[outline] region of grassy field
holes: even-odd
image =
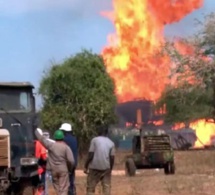
[[[211,195],[215,193],[215,151],[188,151],[186,152],[175,152],[176,171],[176,175],[164,175],[163,171],[162,169],[158,171],[152,170],[144,170],[138,171],[137,175],[131,178],[124,176],[112,176],[112,195],[165,195],[169,194],[192,195]],[[77,195],[85,195],[86,181],[86,177],[76,177]],[[118,170],[124,170],[124,157],[127,153],[119,152],[117,153],[115,169]],[[97,195],[101,194],[101,188],[102,187],[98,186],[97,191]],[[55,194],[52,188],[50,186],[50,194]]]

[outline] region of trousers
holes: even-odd
[[[108,170],[100,170],[90,169],[87,178],[87,195],[93,195],[95,194],[95,190],[98,183],[101,182],[102,185],[103,195],[111,195],[111,172],[108,168]]]
[[[53,183],[54,188],[57,194],[58,195],[68,195],[70,183],[69,180],[69,173],[67,172],[62,172],[52,171],[52,175]]]
[[[69,176],[70,184],[69,191],[68,195],[76,195],[76,191],[75,180],[75,169]]]

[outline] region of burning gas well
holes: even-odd
[[[174,23],[179,21],[187,15],[203,5],[203,0],[158,0],[130,0],[126,1],[120,0],[113,0],[113,12],[102,12],[102,15],[108,17],[114,23],[116,33],[108,35],[108,45],[103,49],[102,53],[108,72],[115,82],[116,88],[116,92],[119,102],[123,102],[141,98],[152,101],[156,101],[160,96],[166,85],[169,82],[167,78],[169,73],[171,63],[168,57],[155,57],[154,55],[159,49],[161,45],[165,40],[164,35],[164,31],[165,25]]]
[[[153,56],[161,49],[161,44],[165,42],[164,31],[165,26],[179,21],[189,14],[203,6],[203,0],[130,0],[126,1],[120,0],[112,0],[113,7],[113,11],[106,12],[102,12],[102,16],[106,17],[113,22],[115,29],[115,33],[108,35],[108,45],[103,49],[102,54],[108,72],[114,81],[116,87],[115,92],[117,96],[119,103],[129,102],[139,98],[154,102],[160,97],[167,83],[169,83],[168,76],[170,70],[171,62],[168,56],[157,57]],[[201,119],[190,124],[190,127],[194,129],[200,141],[196,140],[195,147],[199,147],[210,144],[215,136],[215,124],[207,122],[205,119]],[[174,129],[178,129],[184,124],[175,124]],[[186,51],[186,45],[180,49]]]

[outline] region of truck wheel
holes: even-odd
[[[12,190],[10,186],[5,192],[0,192],[0,195],[14,195],[16,194],[12,193]]]
[[[28,186],[27,184],[23,186],[23,189],[21,195],[34,195],[34,187],[33,186],[29,184]]]
[[[16,194],[10,191],[11,192],[0,192],[0,195],[16,195]]]
[[[129,177],[134,176],[135,176],[136,172],[136,167],[133,159],[129,158],[128,160],[127,158],[125,165],[126,175],[131,176]]]

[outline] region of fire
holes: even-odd
[[[115,91],[119,102],[134,100],[137,98],[144,98],[148,100],[155,101],[159,98],[167,83],[169,83],[168,77],[171,66],[170,58],[157,55],[161,48],[162,43],[165,41],[164,34],[165,25],[177,22],[190,13],[203,5],[203,0],[130,0],[126,1],[118,0],[113,0],[113,12],[103,12],[102,14],[113,21],[115,27],[116,33],[108,36],[108,46],[103,49],[102,54],[108,72],[114,81],[116,86]],[[199,147],[203,144],[209,144],[212,136],[215,135],[215,124],[201,119],[190,124],[190,127],[194,129],[199,140],[195,143],[195,147]],[[193,52],[191,48],[178,44],[176,44],[180,51],[187,54]],[[176,124],[174,128],[177,129],[183,127],[183,124]],[[193,79],[190,80],[194,83]]]
[[[213,120],[207,120],[207,121],[204,119],[199,119],[189,124],[189,127],[193,129],[196,132],[197,140],[195,143],[194,147],[196,148],[203,147],[209,145],[211,145],[212,139],[214,138],[215,134],[215,121]],[[185,124],[183,123],[178,123],[174,125],[173,130],[177,130],[185,127]]]
[[[113,21],[117,33],[109,36],[109,45],[102,52],[108,72],[115,82],[116,90],[116,94],[119,102],[133,100],[137,98],[144,98],[150,100],[157,100],[160,96],[166,85],[169,82],[167,78],[170,70],[170,62],[168,57],[160,57],[156,55],[161,45],[164,41],[164,28],[166,24],[170,24],[178,21],[191,12],[202,6],[203,0],[158,0],[130,0],[126,1],[118,0],[113,0],[113,5],[114,11],[110,13],[102,13],[107,17]]]
[[[202,120],[199,120],[190,124],[190,127],[194,129],[196,132],[196,136],[197,134],[198,139],[195,143],[195,147],[202,147],[204,145],[211,145],[211,140],[212,138],[215,134],[215,125],[214,121],[207,121],[204,119],[200,119]]]
[[[185,124],[183,123],[178,123],[174,124],[174,126],[172,128],[172,130],[177,130],[183,128],[185,128]]]
[[[189,45],[185,42],[183,40],[177,39],[177,41],[175,41],[174,45],[177,50],[178,51],[183,55],[191,55],[195,52],[195,48],[191,45]]]
[[[208,61],[211,59],[208,57],[204,56],[203,51],[198,51],[198,48],[197,48],[193,45],[191,43],[187,43],[187,42],[181,39],[177,39],[174,43],[174,48],[171,49],[175,50],[174,49],[186,58],[187,57],[193,61],[191,64],[187,65],[183,65],[183,72],[173,74],[170,81],[173,86],[177,87],[184,84],[184,82],[188,83],[192,85],[194,84],[198,84],[200,85],[202,84],[202,80],[198,78],[196,78],[195,73],[190,67],[192,67],[192,64],[196,63],[196,60],[199,60],[200,56],[201,56],[202,61]],[[175,64],[173,63],[172,62],[172,67],[175,68]],[[191,55],[192,57],[192,58],[190,57]]]
[[[153,124],[157,126],[162,125],[163,125],[163,120],[158,120],[160,121],[153,121]]]

